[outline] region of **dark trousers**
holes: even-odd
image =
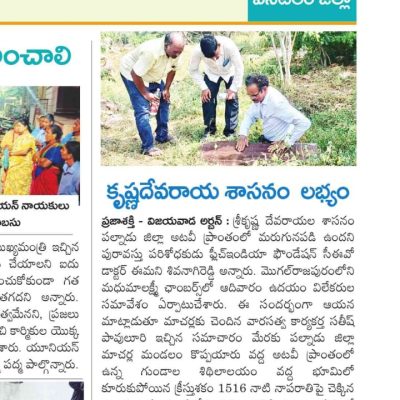
[[[212,134],[216,132],[216,118],[217,96],[221,83],[224,79],[220,78],[216,83],[210,80],[206,74],[203,79],[211,93],[211,98],[209,101],[202,104],[203,112],[203,116],[205,128],[205,132]],[[224,135],[227,136],[234,134],[236,127],[237,129],[238,123],[239,107],[238,96],[236,95],[234,99],[225,101],[225,122]],[[227,83],[224,81],[226,89],[229,89],[233,80],[232,76]]]

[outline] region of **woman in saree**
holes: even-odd
[[[46,129],[45,136],[45,145],[33,156],[34,166],[32,177],[31,194],[34,195],[57,195],[61,172],[63,164],[63,160],[61,156],[61,149],[60,140],[62,136],[62,129],[57,125],[52,125]]]
[[[4,169],[2,179],[3,189],[3,193],[7,195],[28,195],[30,190],[32,175],[32,169],[33,165],[32,158],[35,151],[35,140],[30,132],[29,124],[26,118],[16,119],[12,130],[6,133],[1,143],[1,147],[3,151],[3,165]],[[8,162],[7,168],[5,165],[6,154],[8,154]]]

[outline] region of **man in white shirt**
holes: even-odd
[[[216,115],[217,97],[221,82],[224,81],[226,89],[225,110],[225,127],[223,132],[225,136],[230,136],[234,134],[238,124],[239,105],[238,98],[238,91],[242,84],[244,70],[243,63],[239,50],[232,40],[229,38],[221,36],[205,35],[201,40],[199,45],[193,52],[189,68],[189,73],[201,89],[201,97],[205,129],[204,134],[205,137],[216,132]],[[199,67],[202,60],[205,66],[205,75],[201,74]]]
[[[290,104],[284,95],[274,88],[269,86],[269,82],[266,76],[258,74],[251,74],[245,79],[246,90],[254,104],[250,107],[241,123],[239,137],[236,145],[236,149],[241,152],[248,146],[248,133],[251,126],[256,120],[261,119],[263,122],[263,128],[262,132],[265,139],[274,145],[269,147],[270,151],[284,152],[289,148],[308,130],[311,125],[310,120]]]
[[[150,123],[150,105],[155,102],[158,106],[156,117],[157,122],[156,135],[156,141],[160,143],[173,142],[173,137],[168,134],[170,90],[179,62],[179,57],[184,49],[185,43],[184,35],[180,32],[172,32],[166,34],[164,38],[150,40],[143,43],[122,58],[120,68],[121,76],[129,95],[134,112],[137,127],[142,143],[142,153],[151,156],[158,156],[163,153],[154,146],[153,134]],[[155,92],[160,89],[161,98],[156,97]],[[162,80],[166,75],[166,81]]]

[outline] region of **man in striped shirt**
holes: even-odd
[[[271,151],[284,152],[290,147],[308,130],[311,125],[311,121],[299,111],[293,107],[283,95],[276,89],[269,86],[269,82],[266,76],[258,74],[250,74],[245,81],[247,94],[249,95],[254,104],[250,107],[241,123],[239,137],[236,145],[236,149],[241,152],[248,146],[248,133],[251,126],[256,120],[261,119],[263,123],[262,133],[267,142],[274,144],[268,148]]]

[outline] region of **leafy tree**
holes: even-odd
[[[344,65],[353,65],[356,61],[356,32],[333,32],[326,31],[322,32],[299,32],[298,39],[294,48],[294,51],[304,50],[305,52],[304,62],[308,67],[313,68],[320,66],[325,67],[333,63]]]

